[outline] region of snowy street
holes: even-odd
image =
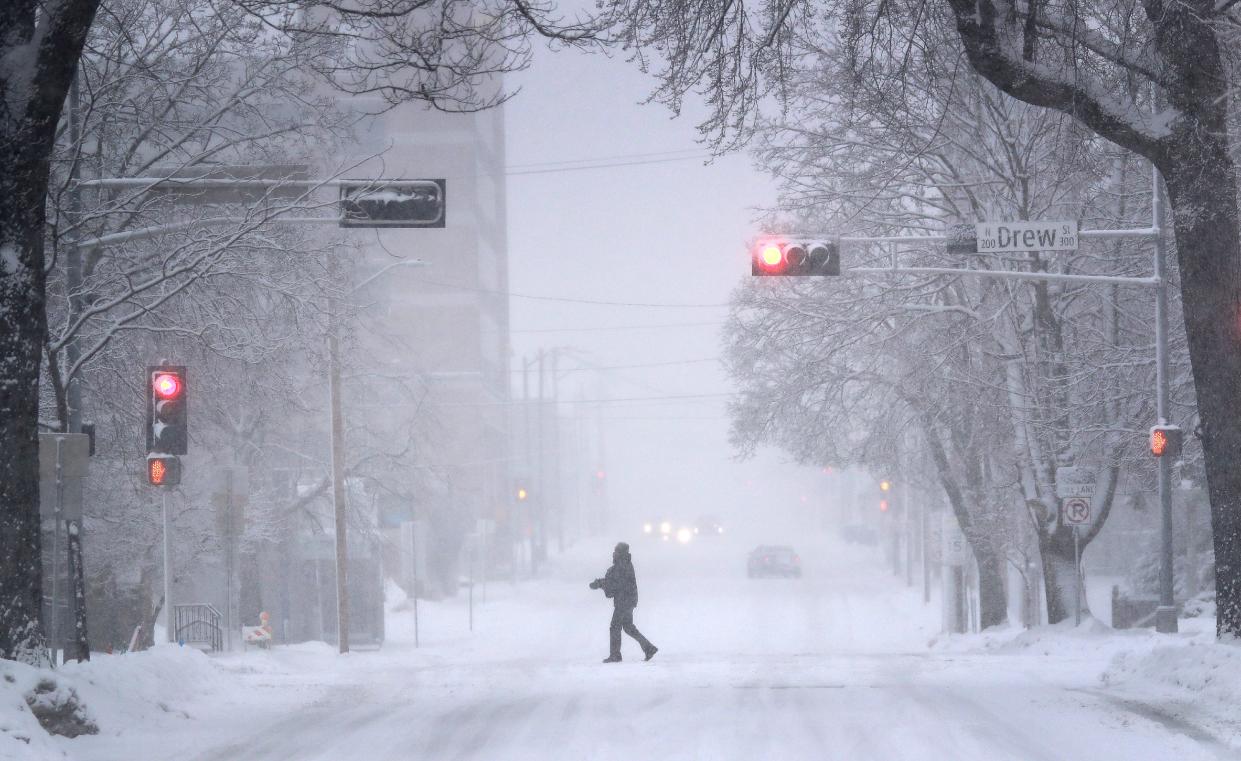
[[[635,622],[662,650],[651,663],[643,663],[636,644],[626,639],[624,664],[604,665],[609,604],[585,584],[606,567],[607,544],[575,549],[556,562],[548,580],[489,586],[489,601],[478,603],[475,634],[468,634],[464,600],[423,605],[422,649],[412,647],[412,617],[406,610],[390,613],[390,640],[381,651],[337,656],[325,646],[299,646],[212,659],[242,683],[186,709],[188,720],[171,711],[140,728],[61,743],[75,759],[154,758],[158,748],[196,749],[195,761],[237,759],[637,759],[861,759],[1046,760],[1216,759],[1233,757],[1227,747],[1155,706],[1127,702],[1104,692],[1097,676],[1108,660],[1090,650],[966,653],[928,648],[939,613],[883,569],[873,551],[833,544],[800,547],[806,572],[802,580],[750,580],[744,575],[745,546],[701,541],[689,546],[636,542],[633,549],[641,593]]]

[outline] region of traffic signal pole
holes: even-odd
[[[1155,250],[1154,271],[1158,283],[1156,287],[1155,328],[1157,389],[1156,394],[1158,425],[1167,425],[1169,385],[1167,338],[1167,293],[1165,265],[1165,240],[1163,230],[1163,209],[1158,170],[1152,166],[1152,226],[1156,233],[1154,237]],[[1175,633],[1179,630],[1174,599],[1173,560],[1173,536],[1171,478],[1172,456],[1158,458],[1158,489],[1161,511],[1161,551],[1159,581],[1160,599],[1156,614],[1156,631],[1163,633]]]

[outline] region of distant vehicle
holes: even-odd
[[[672,522],[667,520],[649,520],[643,523],[643,536],[650,538],[658,538],[664,541],[669,541],[673,538],[674,530]]]
[[[697,520],[693,529],[693,533],[698,536],[718,536],[724,534],[724,528],[718,519],[713,516],[700,516]]]
[[[751,578],[776,577],[791,578],[800,578],[802,574],[801,562],[799,557],[791,546],[784,545],[774,546],[760,545],[750,553],[747,564],[747,575]]]
[[[859,524],[849,524],[841,527],[840,533],[842,539],[849,543],[873,546],[878,545],[878,534],[872,527]]]

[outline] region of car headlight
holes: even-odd
[[[682,527],[677,533],[677,539],[679,542],[684,544],[690,542],[693,536],[693,532],[688,528]]]
[[[643,532],[648,534],[652,533],[653,529],[652,524],[646,522],[643,526]]]
[[[660,533],[666,535],[671,534],[672,528],[670,522],[665,521],[660,524]]]

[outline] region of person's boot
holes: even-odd
[[[622,660],[621,655],[611,655],[602,661],[604,663],[612,663],[621,662]]]
[[[652,644],[649,648],[644,651],[645,656],[644,661],[650,661],[658,651],[657,647]]]

